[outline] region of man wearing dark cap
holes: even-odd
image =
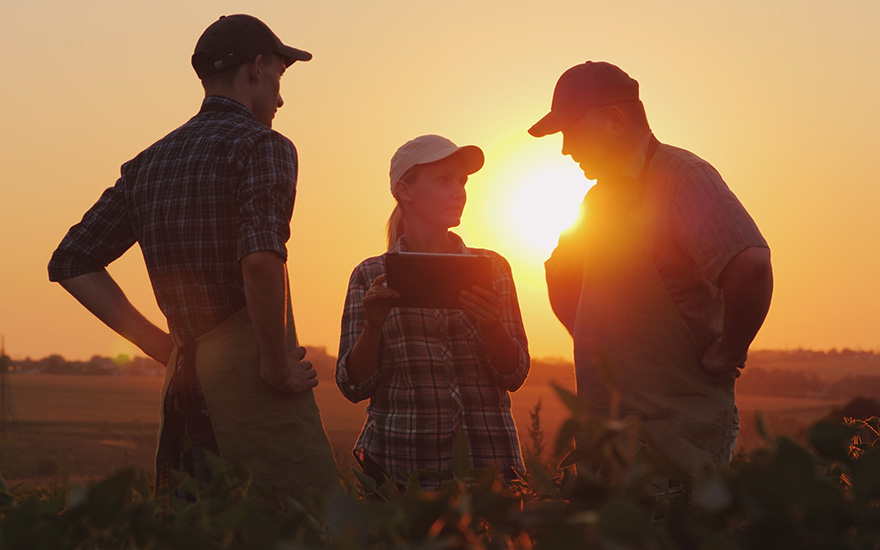
[[[120,178],[67,234],[51,258],[48,274],[102,321],[168,368],[162,395],[162,419],[157,456],[156,490],[171,483],[171,470],[185,471],[200,481],[210,480],[206,451],[249,466],[256,481],[297,497],[321,491],[338,482],[334,459],[312,393],[317,374],[296,341],[288,284],[286,261],[297,174],[297,154],[292,142],[270,128],[277,109],[283,105],[279,78],[293,62],[311,60],[311,53],[284,45],[263,22],[246,14],[221,17],[201,34],[191,62],[206,92],[199,114],[122,166]],[[141,248],[159,306],[167,319],[170,334],[149,322],[129,301],[104,268],[137,242]]]
[[[566,71],[555,86],[551,111],[528,131],[536,138],[561,131],[563,138],[562,152],[579,164],[586,177],[598,181],[585,198],[577,226],[560,236],[559,245],[545,264],[549,296],[554,312],[573,337],[578,391],[599,414],[636,414],[642,417],[639,440],[663,459],[679,466],[685,479],[707,465],[720,466],[728,464],[739,425],[734,400],[734,381],[745,364],[748,348],[767,314],[772,292],[770,251],[757,226],[711,164],[685,150],[659,143],[649,128],[637,83],[618,67],[604,62],[585,62]]]

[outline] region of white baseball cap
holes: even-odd
[[[478,147],[473,145],[457,146],[450,140],[438,135],[429,134],[420,136],[409,141],[400,147],[392,157],[390,165],[390,184],[391,194],[395,194],[397,185],[405,173],[413,166],[435,162],[459,153],[463,159],[468,176],[480,170],[484,163],[484,152]]]

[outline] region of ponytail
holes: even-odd
[[[405,226],[403,212],[399,202],[398,201],[390,216],[386,227],[387,237],[387,246],[389,251],[393,247],[404,233]],[[423,165],[418,164],[411,167],[400,177],[400,181],[410,183],[416,180]],[[395,190],[392,186],[392,195]],[[397,199],[395,194],[395,201]]]
[[[387,247],[389,251],[404,233],[404,220],[402,211],[400,205],[396,204],[389,218],[386,229],[387,233]]]

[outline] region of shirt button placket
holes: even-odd
[[[463,402],[460,388],[458,387],[453,355],[449,328],[450,316],[444,312],[438,311],[438,315],[435,318],[440,336],[439,341],[442,352],[442,356],[444,367],[448,382],[448,387],[454,408],[452,412],[452,429],[457,430],[462,424],[463,420]]]

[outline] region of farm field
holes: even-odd
[[[7,378],[11,388],[14,421],[5,424],[0,436],[0,473],[10,483],[46,484],[58,479],[79,480],[103,476],[122,466],[133,465],[151,472],[158,425],[159,395],[163,379],[157,377],[75,376],[71,375],[12,375]],[[755,413],[762,411],[772,432],[778,435],[797,435],[808,424],[822,417],[840,402],[829,400],[784,398],[745,395],[737,397],[742,416],[741,449],[753,448],[761,443],[754,429]],[[530,411],[541,401],[541,421],[545,442],[550,444],[568,413],[548,383],[551,378],[564,387],[573,388],[573,376],[568,370],[535,373],[519,391],[513,394],[513,412],[524,448],[529,445]],[[352,404],[342,397],[332,380],[324,376],[315,391],[327,432],[342,468],[354,465],[350,453],[364,420],[366,403]]]
[[[813,423],[827,415],[833,408],[843,405],[847,400],[838,400],[780,397],[761,395],[743,395],[737,394],[737,403],[740,413],[741,428],[738,439],[737,450],[746,451],[761,446],[763,442],[756,429],[756,415],[761,414],[765,420],[771,435],[782,435],[800,438],[804,436],[805,429]]]

